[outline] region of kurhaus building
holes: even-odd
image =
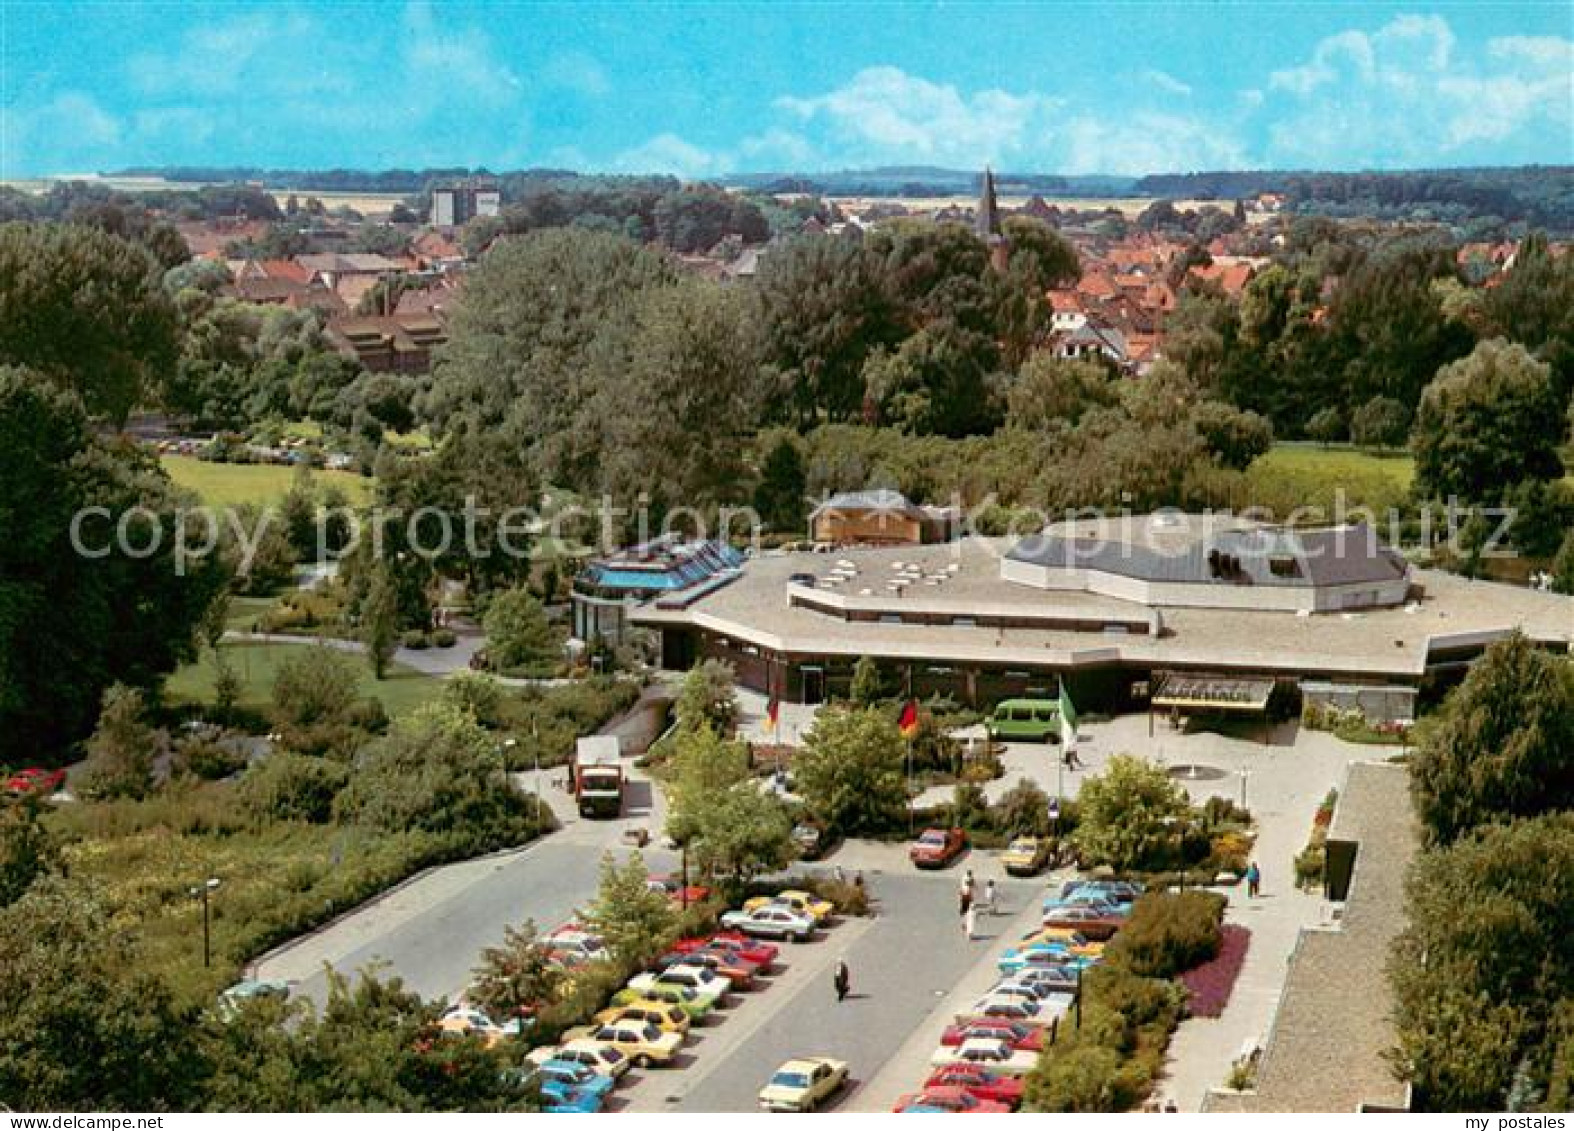
[[[627,623],[659,632],[663,666],[679,671],[708,656],[729,661],[744,685],[789,701],[812,702],[847,693],[856,660],[873,656],[893,686],[913,695],[945,694],[976,706],[1020,695],[1054,695],[1064,679],[1080,708],[1264,712],[1274,700],[1292,707],[1303,699],[1361,711],[1374,721],[1408,720],[1427,685],[1454,678],[1491,643],[1518,629],[1545,646],[1566,652],[1574,638],[1574,599],[1413,568],[1364,525],[1294,530],[1231,517],[1161,514],[1058,524],[1022,540],[970,538],[945,544],[762,555],[626,609]]]

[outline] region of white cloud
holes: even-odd
[[[1238,168],[1250,164],[1243,146],[1231,131],[1195,117],[1155,111],[1142,111],[1114,120],[1083,115],[1072,119],[1065,128],[1066,146],[1063,159],[1055,170],[1073,175],[1094,174],[1138,175],[1157,172],[1178,172]]]
[[[601,97],[611,92],[612,84],[605,70],[597,60],[582,51],[569,51],[554,56],[533,76],[545,85],[588,97]]]
[[[726,155],[712,153],[697,146],[672,133],[663,133],[636,147],[626,150],[615,157],[610,165],[614,170],[633,173],[663,173],[686,179],[696,179],[722,174],[731,170],[732,164]]]
[[[1402,16],[1370,34],[1352,29],[1321,41],[1305,64],[1272,73],[1263,112],[1268,118],[1267,160],[1275,164],[1385,167],[1446,164],[1472,152],[1465,147],[1495,142],[1503,160],[1574,161],[1574,79],[1574,42],[1556,37],[1510,37],[1488,41],[1481,50],[1462,49],[1447,21],[1437,16]]]
[[[970,165],[1001,161],[1022,154],[1050,123],[1057,100],[1035,93],[1014,94],[997,88],[965,94],[953,85],[936,83],[887,65],[862,70],[845,86],[815,97],[779,97],[775,106],[793,116],[805,131],[821,133],[821,150],[858,153],[865,162],[895,161]]]
[[[1172,96],[1183,97],[1191,97],[1194,88],[1164,71],[1156,69],[1150,69],[1143,72],[1141,76],[1142,80],[1164,93]]]

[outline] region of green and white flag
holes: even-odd
[[[1059,688],[1058,709],[1060,720],[1062,742],[1067,745],[1074,743],[1077,736],[1076,727],[1077,717],[1075,709],[1069,695],[1066,683],[1062,680]]]

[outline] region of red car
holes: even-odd
[[[928,828],[922,833],[910,848],[909,853],[910,861],[918,868],[936,868],[945,867],[956,859],[968,845],[965,832],[959,828],[942,829],[938,828]]]
[[[953,1064],[938,1069],[929,1076],[925,1083],[925,1090],[940,1087],[959,1087],[980,1099],[1002,1104],[1014,1109],[1022,1100],[1024,1089],[1024,1080],[1020,1077],[1010,1077],[971,1065]]]
[[[1011,1110],[1006,1104],[979,1098],[962,1087],[939,1086],[927,1087],[923,1092],[902,1096],[893,1108],[895,1113],[903,1113],[915,1109],[931,1112],[940,1112],[960,1114],[1006,1113]]]
[[[712,892],[710,888],[698,885],[684,886],[680,877],[669,874],[657,874],[648,876],[647,885],[651,890],[665,892],[674,902],[684,906],[689,906],[703,902],[711,896]]]
[[[728,952],[743,960],[754,964],[759,971],[768,971],[774,966],[779,954],[779,948],[771,944],[749,939],[735,932],[723,932],[708,937],[683,939],[674,944],[673,950],[678,953],[690,953],[703,950]]]
[[[34,767],[20,770],[5,782],[5,792],[14,795],[20,795],[32,793],[51,794],[59,790],[66,780],[66,772],[62,769],[47,769]]]
[[[943,1031],[941,1042],[942,1046],[958,1046],[967,1040],[975,1038],[999,1039],[1008,1042],[1013,1050],[1038,1052],[1042,1049],[1045,1038],[1045,1030],[1043,1026],[998,1019],[980,1018],[950,1025]]]

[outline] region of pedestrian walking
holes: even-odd
[[[1083,768],[1083,764],[1080,759],[1077,753],[1076,747],[1074,742],[1068,742],[1065,747],[1063,759],[1065,765],[1067,769],[1077,770]]]
[[[983,898],[983,905],[984,909],[988,914],[993,915],[996,913],[996,887],[994,879],[990,878],[986,883]]]
[[[1246,877],[1249,897],[1254,898],[1258,897],[1260,893],[1261,873],[1257,863],[1254,859],[1250,863],[1246,872]]]
[[[970,867],[965,873],[962,881],[962,885],[969,897],[969,903],[973,900],[976,895],[976,883],[974,875]]]
[[[845,1000],[850,990],[850,971],[844,960],[838,960],[833,975],[833,981],[838,1003]]]
[[[970,941],[976,937],[976,908],[971,905],[969,905],[963,917],[963,927],[966,938]]]
[[[965,885],[959,891],[959,915],[966,916],[970,909],[972,904],[972,900],[971,893]]]

